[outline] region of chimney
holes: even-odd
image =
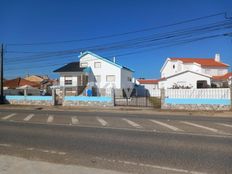
[[[113,57],[113,62],[116,63],[116,59],[117,58]]]
[[[215,61],[220,62],[220,54],[216,53],[218,54],[215,54]]]

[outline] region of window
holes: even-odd
[[[96,75],[95,78],[97,83],[100,83],[101,81],[101,76],[100,75]]]
[[[64,84],[67,85],[72,85],[72,77],[64,77]]]
[[[173,69],[175,69],[175,65],[173,65]]]
[[[132,82],[130,81],[132,81],[131,77],[128,77],[128,81]]]
[[[101,68],[101,62],[94,62],[94,68]]]
[[[65,85],[72,85],[72,80],[65,80]]]
[[[81,67],[87,67],[88,65],[88,63],[86,62],[82,62],[80,66]]]
[[[106,77],[106,81],[109,82],[115,82],[115,75],[107,75]]]

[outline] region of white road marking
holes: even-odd
[[[181,121],[182,123],[196,127],[204,129],[212,132],[217,133],[221,132],[222,134],[222,132],[216,129],[201,125],[189,122],[185,121]]]
[[[128,124],[134,127],[139,128],[144,128],[142,126],[132,121],[125,118],[122,118],[122,120],[126,121]]]
[[[62,155],[66,155],[66,153],[65,152],[61,152],[52,150],[42,149],[38,149],[31,147],[30,148],[26,148],[26,150],[31,151],[37,151],[45,153],[55,154]]]
[[[155,120],[149,120],[152,122],[160,125],[165,127],[174,131],[184,131],[176,127],[162,122]]]
[[[59,155],[66,155],[66,153],[64,152],[58,152]]]
[[[30,147],[31,148],[26,148],[26,150],[31,151],[36,150],[34,148]]]
[[[11,145],[9,144],[0,144],[0,146],[5,147],[11,147]]]
[[[6,116],[1,119],[6,120],[16,115],[16,113],[12,113],[12,114]]]
[[[113,163],[122,163],[126,165],[131,165],[136,166],[147,167],[161,170],[175,172],[181,173],[194,174],[207,174],[207,173],[195,171],[188,170],[182,169],[173,168],[164,166],[156,165],[141,163],[134,162],[130,161],[117,160],[109,159],[98,157],[96,157],[96,159],[105,161]]]
[[[77,117],[78,116],[75,116],[71,117],[71,121],[73,125],[74,123],[74,125],[79,123],[79,121]]]
[[[227,127],[231,127],[232,129],[232,125],[223,123],[216,123],[219,125]]]
[[[53,115],[49,115],[47,119],[47,123],[49,123],[53,122],[54,118],[54,116]]]
[[[173,134],[173,135],[177,134],[182,135],[190,135],[204,137],[213,137],[224,138],[228,138],[232,139],[232,134],[227,133],[221,134],[206,134],[198,133],[184,132],[167,132],[155,130],[136,129],[130,128],[126,128],[108,127],[97,126],[81,125],[79,124],[74,126],[77,126],[75,127],[88,128],[104,129],[117,130],[131,131],[140,132],[147,132],[156,134],[157,133],[161,134],[162,133],[169,134]],[[23,122],[26,124],[42,125],[46,125],[48,123],[31,122]],[[54,125],[59,126],[70,126],[69,124],[55,123],[54,124]],[[12,120],[11,122],[16,123],[21,123],[21,121]],[[75,125],[70,125],[73,126]]]
[[[107,126],[108,124],[104,119],[97,117],[95,118],[100,122],[102,126]]]
[[[34,114],[30,114],[24,118],[24,121],[29,121],[33,116],[34,118]]]

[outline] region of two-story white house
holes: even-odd
[[[55,72],[60,74],[60,87],[65,87],[70,88],[77,89],[77,95],[79,95],[84,88],[92,89],[91,88],[99,89],[104,88],[102,89],[111,88],[119,89],[128,88],[133,88],[134,84],[132,81],[134,71],[130,69],[115,62],[115,59],[112,61],[108,59],[101,56],[95,54],[89,51],[84,52],[79,55],[80,62],[73,62],[66,65],[54,71]]]
[[[89,84],[97,86],[99,88],[106,88],[109,86],[118,89],[129,88],[133,88],[134,85],[132,81],[134,71],[124,66],[120,65],[115,62],[115,57],[113,61],[112,61],[106,58],[104,58],[91,52],[87,51],[85,52],[80,54],[79,59],[80,57],[80,67],[83,68],[87,68],[90,70],[89,73]]]
[[[159,88],[180,88],[178,87],[185,88],[203,88],[211,85],[212,80],[214,76],[222,76],[228,73],[228,69],[229,65],[222,62],[221,62],[219,54],[215,54],[215,58],[167,58],[160,72],[161,72],[161,79],[159,82]]]

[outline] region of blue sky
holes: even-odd
[[[76,1],[68,0],[61,0],[57,1],[53,0],[23,0],[19,1],[7,0],[0,0],[0,42],[6,44],[5,63],[5,77],[11,78],[28,74],[47,74],[52,77],[58,77],[52,71],[64,64],[73,61],[78,61],[78,51],[74,54],[68,54],[60,56],[35,57],[39,54],[46,52],[68,50],[90,47],[97,45],[109,45],[115,42],[123,42],[131,39],[180,30],[191,27],[200,26],[225,20],[224,16],[220,15],[206,19],[189,23],[142,32],[103,39],[99,39],[84,41],[80,41],[51,44],[31,45],[11,45],[13,44],[66,41],[83,39],[122,33],[134,31],[179,22],[190,19],[223,12],[227,12],[229,16],[232,16],[232,0],[80,0]],[[232,64],[232,37],[220,37],[187,43],[182,45],[175,45],[176,39],[165,42],[174,46],[161,48],[158,42],[152,47],[111,50],[108,49],[95,51],[95,53],[111,59],[115,56],[118,63],[131,68],[135,70],[134,77],[156,78],[160,78],[160,70],[164,62],[167,57],[192,57],[211,58],[217,53],[221,53],[221,58],[225,63]],[[230,28],[219,33],[232,32]],[[133,53],[139,51],[139,53],[126,55],[128,53]],[[216,32],[211,34],[218,34]]]

